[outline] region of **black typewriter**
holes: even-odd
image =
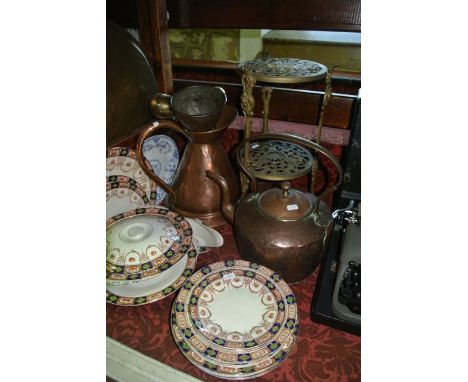
[[[344,173],[343,185],[338,197],[335,201],[335,209],[332,215],[336,226],[329,239],[322,258],[318,277],[312,302],[311,313],[311,319],[318,322],[356,334],[360,334],[361,314],[361,222],[361,173],[360,168],[361,164],[360,113],[360,100],[358,98],[353,119],[351,142],[346,153],[343,165]]]
[[[338,229],[343,230],[342,235],[341,252],[337,263],[332,263],[332,267],[336,269],[331,305],[333,313],[340,319],[360,325],[361,313],[361,246],[360,219],[360,201],[355,209],[353,208],[355,203],[354,199],[347,208],[343,210],[338,210],[334,212],[333,217],[341,224],[337,224]]]

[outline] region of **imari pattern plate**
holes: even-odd
[[[155,205],[157,196],[157,184],[149,178],[138,163],[135,150],[128,148],[118,147],[114,147],[106,150],[106,176],[119,175],[123,175],[135,180],[140,184],[147,194],[149,200],[149,204]]]
[[[240,344],[227,342],[218,338],[208,341],[198,328],[194,327],[184,314],[178,310],[182,309],[182,303],[175,303],[173,310],[173,318],[179,332],[184,339],[191,347],[193,351],[197,352],[203,357],[212,362],[231,366],[233,364],[247,366],[255,364],[267,357],[271,358],[279,351],[285,347],[289,347],[290,343],[297,331],[297,312],[294,304],[290,304],[288,309],[290,316],[285,321],[283,325],[274,324],[266,335],[262,336],[261,341],[265,341],[260,345],[254,340]],[[226,347],[221,345],[234,345],[234,348]],[[238,345],[243,345],[243,348],[239,348]]]
[[[186,285],[181,291],[176,299],[174,306],[178,325],[187,341],[207,355],[215,354],[217,359],[247,363],[253,359],[257,359],[270,354],[279,348],[290,335],[297,323],[297,308],[294,297],[288,285],[277,274],[262,266],[240,260],[235,262],[231,260],[226,264],[236,264],[234,269],[225,266],[223,262],[202,268],[189,281],[196,279],[200,273],[205,274],[204,278],[198,280],[187,293]],[[255,323],[251,324],[243,318],[247,326],[252,325],[244,334],[240,331],[230,332],[220,330],[219,325],[211,321],[211,314],[206,306],[206,300],[212,301],[211,292],[217,294],[229,287],[236,288],[244,287],[246,292],[257,294],[261,297],[262,305],[268,309],[262,314],[262,324]],[[213,272],[210,267],[216,267],[223,263],[223,268],[217,272]],[[237,315],[243,315],[241,310],[235,308],[234,320],[238,319]],[[242,316],[253,315],[251,310]],[[247,299],[243,298],[244,305]],[[224,353],[229,351],[230,355]],[[232,274],[236,275],[233,279]]]
[[[106,219],[124,212],[147,206],[149,203],[149,199],[141,185],[135,180],[126,176],[118,175],[115,175],[106,177]]]
[[[275,273],[269,269],[260,265],[241,260],[230,260],[215,263],[201,269],[186,281],[174,303],[171,319],[172,331],[177,345],[190,362],[208,373],[222,378],[235,379],[246,379],[261,375],[277,367],[289,352],[295,341],[298,327],[297,308],[294,296],[288,285]]]
[[[166,297],[179,289],[193,273],[196,265],[197,257],[197,252],[192,245],[187,253],[177,266],[173,269],[181,268],[183,272],[176,272],[172,270],[167,272],[167,277],[163,282],[160,277],[135,284],[147,283],[151,282],[146,290],[140,292],[141,288],[137,289],[132,285],[123,287],[108,287],[106,294],[106,301],[112,304],[124,306],[133,306],[142,305],[154,302]],[[124,288],[128,289],[135,288],[135,294],[139,294],[136,296],[123,296],[117,291]],[[179,265],[185,265],[182,267]]]
[[[239,354],[246,349],[252,351],[264,347],[278,336],[283,328],[289,331],[294,327],[297,317],[297,308],[294,296],[286,282],[277,274],[265,267],[242,260],[219,262],[203,268],[189,280],[193,282],[202,273],[204,277],[195,282],[187,294],[184,289],[177,298],[175,308],[177,313],[185,313],[184,318],[178,314],[179,324],[183,329],[188,328],[198,332],[201,339],[205,339],[213,346],[230,350],[236,350]],[[229,302],[238,300],[242,302],[242,307],[236,307],[231,305],[227,308],[223,307],[223,312],[229,313],[230,306],[234,314],[226,314],[234,321],[228,324],[232,327],[238,326],[238,330],[224,329],[220,323],[216,322],[217,298],[223,299],[222,293],[229,294]],[[256,305],[247,305],[250,301],[254,301]],[[213,270],[221,266],[217,271]]]
[[[171,317],[171,330],[177,346],[187,359],[191,363],[208,374],[221,378],[235,380],[241,380],[254,378],[265,374],[280,366],[287,357],[293,348],[297,338],[298,323],[295,327],[288,339],[275,351],[264,357],[253,360],[248,363],[242,364],[210,358],[196,349],[184,336],[177,324],[175,311],[172,308]]]
[[[192,244],[192,229],[188,221],[180,215],[165,208],[141,208],[120,214],[108,219],[106,223],[106,268],[108,281],[115,281],[114,285],[119,284],[126,284],[128,280],[133,282],[153,277],[170,268],[183,258]]]
[[[171,322],[174,326],[174,331],[177,331],[177,337],[183,340],[190,349],[191,356],[200,357],[207,361],[217,365],[240,369],[243,368],[256,365],[274,357],[280,352],[290,348],[292,344],[296,340],[298,329],[298,321],[291,329],[283,328],[280,336],[275,340],[264,345],[264,347],[257,350],[244,349],[242,353],[237,353],[232,350],[219,348],[206,343],[195,333],[189,329],[182,329],[177,318],[177,313],[173,307],[171,314]]]

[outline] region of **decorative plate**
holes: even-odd
[[[155,205],[156,197],[157,184],[148,177],[140,166],[136,158],[136,153],[134,150],[127,148],[115,147],[106,150],[106,176],[119,175],[127,176],[137,181],[145,191],[149,199],[149,204]]]
[[[208,349],[214,349],[219,352],[217,359],[228,359],[232,361],[232,357],[223,358],[225,352],[235,353],[236,360],[240,363],[246,363],[252,359],[257,359],[273,351],[283,344],[297,323],[297,308],[294,297],[288,285],[275,273],[267,268],[241,260],[234,261],[230,260],[226,264],[235,264],[235,269],[229,270],[222,261],[203,268],[189,280],[193,284],[189,292],[185,287],[180,292],[174,304],[178,325],[187,340],[203,353]],[[262,304],[268,304],[268,309],[258,321],[263,321],[261,325],[255,325],[245,333],[229,333],[219,329],[219,325],[213,324],[209,310],[198,305],[205,305],[206,300],[212,300],[212,294],[224,289],[225,287],[246,288],[245,292],[262,295]],[[210,272],[210,267],[222,267],[220,271],[216,273]],[[195,282],[200,273],[208,275]],[[238,310],[230,316],[238,316],[242,312]],[[224,280],[224,276],[230,278],[234,274],[235,278]],[[244,352],[253,355],[245,357]],[[246,315],[251,316],[251,311]]]
[[[168,184],[171,184],[177,169],[179,162],[179,152],[176,143],[169,137],[165,135],[156,135],[150,137],[144,141],[142,151],[144,156],[152,166],[153,172]],[[166,192],[162,188],[158,187],[157,190],[156,203],[160,203],[166,196]]]
[[[174,321],[174,313],[172,310],[171,319],[171,330],[177,346],[182,353],[188,360],[188,361],[201,370],[209,374],[219,378],[235,380],[241,380],[250,379],[261,376],[271,371],[280,366],[287,357],[294,346],[297,338],[295,334],[291,335],[288,341],[275,353],[250,364],[242,365],[237,365],[211,361],[204,357],[197,351],[193,350],[188,342],[185,340]]]
[[[280,351],[291,346],[291,341],[294,341],[298,330],[298,324],[296,316],[296,324],[290,328],[286,327],[281,328],[275,341],[270,341],[261,348],[256,350],[252,350],[247,348],[242,349],[242,353],[238,353],[236,349],[228,349],[216,346],[207,342],[194,331],[188,328],[183,328],[183,324],[184,317],[175,311],[176,307],[175,304],[171,311],[171,323],[175,325],[174,330],[178,330],[178,337],[184,340],[192,351],[210,362],[220,365],[238,368],[242,368],[248,366],[253,366],[263,361],[267,358],[273,357]]]
[[[229,273],[217,273],[197,284],[197,288],[193,290],[188,299],[186,311],[190,311],[190,318],[192,326],[212,343],[227,349],[234,349],[240,352],[244,349],[252,350],[263,347],[270,342],[287,320],[289,316],[293,316],[290,325],[294,326],[294,319],[296,315],[296,307],[293,303],[290,310],[283,296],[269,279],[261,278],[250,270],[236,269]],[[242,302],[242,305],[236,306],[231,302]],[[232,314],[226,314],[233,310]]]
[[[276,301],[280,313],[276,315],[277,319],[271,326],[269,322],[273,320],[273,316],[265,317],[269,312],[264,313],[265,328],[270,328],[266,334],[262,327],[258,334],[251,331],[247,334],[252,337],[257,336],[258,340],[254,339],[243,343],[222,339],[225,333],[220,335],[209,333],[196,319],[193,323],[193,317],[199,315],[205,315],[201,309],[197,309],[196,297],[188,293],[187,298],[191,303],[185,305],[177,301],[174,305],[175,319],[177,327],[185,341],[202,356],[213,362],[222,364],[227,362],[228,364],[245,365],[255,363],[266,357],[271,357],[288,342],[295,331],[297,326],[297,306],[293,303],[287,304],[287,297],[283,295],[283,299]],[[266,292],[261,298],[266,301],[270,295],[270,290],[263,289],[257,275],[245,276],[239,276],[237,281],[230,280],[235,288],[239,288],[241,283],[253,291],[261,293]],[[199,292],[199,296],[210,297],[205,291],[210,288],[205,277],[202,282],[195,285],[192,290]],[[263,279],[264,284],[271,283],[272,279]],[[244,274],[251,273],[249,268],[243,270]],[[213,281],[213,285],[219,284],[219,279]],[[203,286],[205,290],[199,290]],[[209,339],[205,338],[205,332]],[[236,273],[241,270],[237,268]]]
[[[164,273],[153,279],[142,281],[138,283],[122,287],[107,287],[106,296],[106,301],[112,304],[124,306],[134,306],[146,304],[154,302],[166,297],[179,289],[192,274],[196,265],[197,253],[192,244],[189,250],[180,262],[172,269]]]
[[[213,345],[241,352],[245,349],[253,350],[263,346],[273,339],[283,325],[290,327],[297,319],[297,307],[294,296],[289,286],[278,274],[263,266],[243,260],[229,260],[224,262],[219,262],[206,266],[195,273],[180,292],[175,301],[177,312],[184,313],[186,322],[181,327],[190,328],[198,332],[201,339],[205,338]],[[234,327],[241,324],[247,327],[236,330],[223,329],[221,325],[214,322],[210,308],[211,303],[215,303],[214,308],[217,313],[229,320],[235,315],[240,315],[248,317],[244,322],[239,323],[236,316],[235,322],[229,322],[227,326]],[[238,307],[231,303],[237,299],[243,303]],[[221,311],[217,307],[225,301],[228,301]],[[232,309],[236,311],[232,314],[226,314]],[[291,322],[287,323],[290,318]]]
[[[107,280],[112,281],[122,281],[144,279],[153,277],[175,265],[188,251],[192,242],[192,230],[190,224],[180,215],[165,208],[141,208],[117,215],[107,220],[106,225],[106,260]]]
[[[294,296],[286,282],[268,268],[242,260],[230,260],[212,264],[196,272],[184,285],[174,303],[172,316],[173,334],[179,347],[187,358],[198,367],[211,374],[222,378],[239,379],[253,378],[274,368],[286,355],[286,349],[290,349],[295,341],[298,326],[297,309]]]
[[[106,218],[108,218],[125,212],[131,210],[144,207],[150,202],[144,190],[138,183],[137,181],[126,176],[118,175],[120,176],[115,175],[106,177]]]

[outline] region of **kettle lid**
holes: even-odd
[[[309,215],[313,207],[311,199],[307,195],[306,193],[291,188],[291,184],[288,180],[281,183],[281,189],[277,188],[276,187],[263,192],[258,199],[258,208],[265,214],[276,219],[283,220],[299,220]]]

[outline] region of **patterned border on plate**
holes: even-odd
[[[182,329],[190,329],[196,333],[208,346],[223,350],[235,350],[240,353],[247,349],[251,352],[264,347],[268,342],[276,339],[279,335],[283,327],[289,330],[297,323],[297,307],[294,296],[288,285],[280,276],[269,269],[257,264],[242,260],[228,260],[224,262],[219,262],[203,267],[192,276],[186,283],[174,302],[176,311],[183,314],[179,319],[179,323]],[[236,272],[241,272],[247,276],[265,284],[273,293],[277,300],[279,324],[278,321],[268,329],[270,330],[258,339],[246,341],[242,343],[229,341],[215,336],[210,333],[202,333],[199,329],[202,325],[191,317],[196,310],[192,304],[196,304],[196,297],[192,295],[195,290],[201,291],[204,286],[200,287],[209,276],[218,279],[217,274],[222,277],[233,272],[228,268],[237,267]]]
[[[257,349],[251,349],[245,348],[242,353],[238,353],[236,349],[222,348],[207,343],[197,336],[197,333],[183,325],[185,318],[180,312],[176,312],[177,304],[174,304],[171,317],[171,323],[175,325],[181,337],[190,345],[192,350],[196,351],[199,355],[205,358],[211,362],[228,365],[235,364],[245,366],[260,362],[262,359],[274,356],[278,351],[287,345],[291,340],[291,335],[297,335],[298,325],[297,315],[294,319],[288,319],[286,324],[280,330],[276,336],[270,341],[265,343]]]
[[[150,203],[149,199],[144,190],[139,183],[135,180],[129,177],[121,175],[106,176],[106,192],[116,188],[130,189],[137,193],[141,198],[145,205]]]
[[[106,150],[106,159],[112,157],[128,157],[133,159],[137,162],[137,156],[135,150],[129,148],[121,147],[113,147]],[[157,184],[145,174],[142,168],[143,172],[148,179],[150,183],[150,187],[149,194],[149,204],[154,205],[156,204],[157,192]],[[149,166],[151,168],[150,162],[145,159]],[[125,174],[120,174],[123,175]]]
[[[232,271],[222,271],[218,273],[214,273],[197,284],[197,288],[192,291],[187,308],[191,313],[191,321],[194,326],[200,329],[204,327],[204,319],[200,315],[199,300],[205,289],[221,280],[227,283],[231,282],[231,280],[224,280],[225,276],[233,274],[237,277],[243,277],[245,279],[253,280],[248,284],[250,285],[254,282],[266,287],[275,300],[277,312],[285,312],[285,306],[282,298],[277,294],[273,294],[271,290],[276,289],[272,283],[266,278],[262,279],[257,278],[255,273],[249,270],[236,269]],[[277,331],[284,315],[278,314],[276,318],[267,329],[268,332],[273,333]],[[213,338],[220,346],[224,346],[229,340],[227,339],[228,335],[221,334]],[[256,337],[242,343],[243,347],[252,347],[258,344],[256,341]],[[177,311],[183,311],[184,307],[182,303],[178,303],[176,307]],[[232,342],[240,342],[233,338]]]
[[[209,361],[193,350],[177,329],[177,325],[171,320],[171,329],[176,345],[189,362],[201,370],[209,374],[219,378],[238,380],[242,380],[255,378],[270,372],[281,365],[281,364],[287,357],[294,346],[297,336],[293,334],[290,341],[285,348],[280,350],[272,356],[261,360],[258,364],[250,365],[233,365],[229,366],[214,363]],[[295,329],[299,326],[297,323]]]
[[[193,273],[197,259],[197,253],[192,245],[187,253],[188,258],[186,267],[180,276],[169,286],[160,291],[143,296],[135,297],[123,297],[106,291],[106,301],[112,304],[124,306],[136,306],[151,303],[159,300],[171,294],[179,289]]]
[[[253,367],[258,364],[263,363],[266,359],[274,357],[279,352],[290,348],[293,342],[295,342],[298,332],[299,325],[297,321],[293,329],[285,331],[280,343],[267,349],[262,349],[263,351],[258,351],[258,356],[253,356],[251,360],[247,362],[238,360],[238,355],[231,353],[224,353],[225,356],[221,355],[223,352],[219,351],[214,353],[203,351],[197,347],[198,346],[189,340],[178,324],[177,319],[177,315],[173,306],[171,310],[171,317],[170,324],[173,325],[173,331],[177,331],[177,335],[175,339],[179,339],[179,344],[185,342],[184,348],[189,347],[191,356],[195,354],[195,358],[200,357],[209,362],[220,366],[237,369],[244,368],[251,366]]]
[[[176,241],[162,256],[158,256],[155,260],[149,261],[138,266],[122,266],[113,264],[106,260],[106,278],[111,281],[115,280],[119,281],[145,279],[156,275],[170,268],[178,262],[186,253],[189,249],[192,243],[192,229],[189,222],[182,216],[165,208],[149,207],[151,208],[141,208],[129,211],[115,216],[106,220],[106,229],[110,229],[115,222],[138,215],[161,216],[167,217],[176,229],[181,239]]]
[[[290,288],[279,276],[269,269],[260,265],[241,260],[226,260],[228,261],[214,263],[196,272],[185,282],[174,303],[171,314],[171,330],[177,346],[192,364],[209,374],[217,377],[236,380],[253,378],[264,374],[279,366],[289,353],[295,343],[298,326],[297,309],[294,296]],[[289,322],[293,324],[287,340],[284,344],[285,348],[280,347],[273,353],[257,360],[251,361],[246,364],[239,364],[238,361],[244,362],[243,358],[234,359],[231,363],[217,359],[216,354],[199,352],[190,340],[187,340],[186,335],[180,328],[178,319],[181,315],[185,319],[184,313],[176,313],[177,307],[182,308],[177,304],[185,302],[183,309],[189,305],[193,290],[199,287],[200,283],[213,273],[224,275],[233,273],[231,267],[239,267],[254,274],[258,272],[268,276],[273,289],[277,283],[285,283],[279,287],[283,292],[283,297],[288,305],[296,308],[291,311],[295,320]],[[253,352],[253,348],[244,348],[244,353],[247,353],[247,358],[253,358],[246,350]],[[236,353],[236,349],[231,349],[232,353]],[[270,277],[274,276],[275,280]]]

